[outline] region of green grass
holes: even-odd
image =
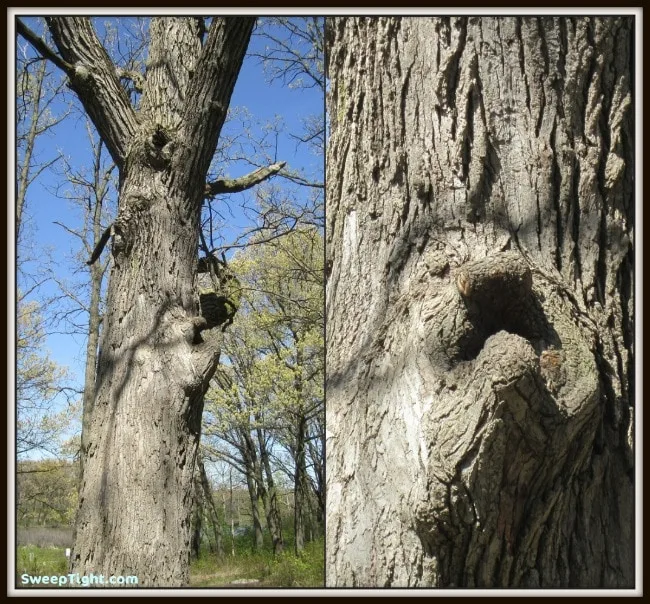
[[[17,549],[16,566],[16,587],[38,587],[55,588],[58,586],[52,585],[26,585],[22,583],[22,575],[26,574],[32,577],[59,576],[68,574],[68,562],[65,556],[65,549],[54,547],[20,546]]]
[[[265,588],[278,587],[323,587],[324,577],[324,540],[321,538],[306,545],[301,555],[297,557],[290,548],[275,557],[269,550],[255,552],[247,549],[233,556],[225,555],[221,557],[206,554],[191,564],[190,587],[233,587],[233,581],[248,580],[238,585],[248,588],[261,587]]]
[[[287,544],[286,551],[274,557],[270,550],[255,552],[245,538],[237,540],[236,556],[226,555],[219,557],[206,553],[200,558],[192,562],[190,570],[190,587],[233,587],[237,586],[249,588],[323,587],[324,573],[324,538],[308,543],[300,556],[295,557],[291,544]],[[16,588],[38,587],[45,588],[58,588],[54,585],[22,585],[22,575],[27,574],[33,577],[68,575],[68,565],[64,549],[53,547],[19,546],[17,550],[16,569]],[[251,581],[248,583],[232,583],[241,580]]]

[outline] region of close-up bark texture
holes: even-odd
[[[332,587],[631,588],[635,584],[634,467],[634,17],[345,18],[327,20],[330,135],[327,159],[327,585]]]

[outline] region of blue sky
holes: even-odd
[[[308,178],[321,181],[325,178],[322,172],[323,158],[317,157],[303,144],[297,144],[295,139],[290,138],[289,133],[299,134],[302,126],[301,120],[310,115],[323,113],[324,103],[320,89],[290,89],[279,82],[269,84],[262,65],[254,58],[246,58],[234,91],[231,107],[246,108],[256,123],[262,125],[280,118],[287,128],[277,139],[277,159],[287,161],[290,168],[303,170]],[[52,171],[47,171],[28,189],[25,212],[29,220],[28,227],[36,254],[43,254],[55,265],[60,277],[69,277],[81,264],[70,259],[72,251],[78,249],[78,242],[54,222],[58,221],[73,227],[80,224],[80,216],[68,201],[53,194],[63,183],[63,177]],[[75,169],[90,165],[89,144],[85,120],[78,108],[53,131],[39,138],[36,150],[39,160],[47,160],[61,151]],[[62,365],[68,366],[77,385],[82,386],[85,351],[85,338],[78,335],[53,334],[47,338],[52,359]],[[245,226],[246,218],[238,209],[240,203],[255,194],[251,191],[231,197],[228,204],[230,211],[225,213],[233,223]],[[255,167],[240,161],[228,165],[224,175],[235,177],[251,171]],[[238,124],[234,122],[224,126],[221,138],[237,133]],[[261,50],[264,41],[253,35],[249,51]],[[40,295],[46,296],[56,291],[53,285],[44,287]],[[64,101],[53,105],[54,111],[65,111]],[[309,195],[310,189],[295,189],[298,195]],[[36,28],[35,19],[24,18],[29,26]],[[259,135],[260,131],[257,125],[253,127],[254,134]],[[236,234],[233,230],[225,236],[230,239]],[[19,46],[25,45],[24,39],[18,38]],[[66,95],[69,101],[73,94],[68,90]],[[51,66],[50,71],[56,73],[56,68]],[[280,179],[275,179],[276,184],[281,184]],[[102,17],[103,22],[111,17]]]

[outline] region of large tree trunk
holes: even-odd
[[[195,288],[200,210],[209,166],[254,22],[252,18],[214,19],[204,45],[198,20],[185,18],[153,19],[147,73],[139,111],[135,112],[117,78],[116,71],[85,18],[49,18],[48,23],[72,84],[120,169],[119,210],[113,229],[113,265],[99,356],[94,407],[87,435],[87,446],[72,570],[83,575],[137,575],[141,586],[178,586],[188,582],[193,478],[199,440],[203,397],[218,362],[220,332],[197,336],[204,323],[198,315],[198,296]]]
[[[544,587],[630,587],[634,585],[633,348],[633,198],[632,18],[480,18],[341,18],[328,22],[331,139],[328,146],[327,422],[327,581],[330,586]]]

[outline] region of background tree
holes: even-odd
[[[77,481],[78,475],[76,466],[71,463],[51,459],[47,460],[20,462],[18,470],[17,507],[17,526],[38,527],[57,525],[69,526],[73,524],[77,505]]]
[[[82,423],[79,444],[80,476],[82,472],[95,394],[95,379],[100,331],[105,308],[106,278],[110,261],[110,255],[98,259],[89,266],[87,262],[100,242],[102,236],[115,217],[117,184],[115,176],[115,165],[107,155],[104,144],[94,133],[90,122],[86,122],[86,129],[91,150],[90,166],[80,169],[73,168],[65,157],[62,162],[65,181],[65,192],[57,194],[68,199],[76,212],[82,216],[79,227],[69,226],[60,221],[55,221],[71,238],[77,250],[72,259],[75,269],[71,277],[60,276],[61,267],[48,262],[48,271],[50,278],[58,287],[61,293],[58,307],[52,316],[69,334],[78,334],[85,338],[85,362],[82,395]]]
[[[35,301],[28,302],[23,300],[19,292],[19,304],[17,312],[16,369],[16,399],[17,403],[16,450],[19,459],[36,454],[44,454],[50,456],[59,456],[60,448],[74,412],[74,406],[56,410],[55,399],[64,389],[66,371],[50,359],[48,351],[44,347],[45,334],[43,326],[44,322],[39,304]]]
[[[200,554],[203,530],[208,533],[208,546],[210,552],[219,556],[224,555],[222,528],[225,515],[223,519],[219,517],[219,513],[214,498],[212,486],[206,472],[201,454],[197,460],[195,476],[195,499],[192,520],[192,557],[198,558]]]
[[[630,587],[634,585],[634,244],[633,17],[476,18],[344,18],[328,20],[329,115],[327,241],[328,440],[327,445],[327,582],[332,586],[535,587]]]
[[[94,409],[88,434],[86,464],[81,490],[73,569],[79,573],[138,574],[142,585],[178,585],[187,582],[193,478],[204,393],[218,362],[221,332],[206,333],[195,289],[199,220],[204,196],[242,183],[205,182],[254,21],[250,18],[216,18],[208,21],[206,37],[202,18],[154,19],[151,24],[146,73],[132,72],[110,60],[87,18],[49,18],[48,24],[58,55],[18,20],[17,31],[68,76],[70,86],[80,99],[116,165],[119,175],[118,215],[111,229],[113,262],[99,355]],[[260,180],[278,170],[258,174]],[[126,77],[128,91],[119,82]]]
[[[39,153],[37,147],[39,141],[50,134],[66,113],[59,115],[53,110],[54,101],[63,85],[49,74],[46,61],[34,59],[23,46],[17,48],[16,61],[16,223],[15,233],[17,254],[16,333],[16,450],[19,460],[35,455],[60,456],[62,444],[75,414],[75,405],[62,406],[58,404],[70,395],[66,369],[54,361],[46,345],[46,335],[53,327],[42,309],[51,307],[53,300],[44,290],[49,278],[44,269],[43,257],[48,254],[36,244],[36,235],[31,218],[36,208],[29,193],[34,182],[59,159]]]
[[[45,171],[57,161],[58,157],[41,157],[34,151],[39,138],[50,133],[66,114],[56,116],[52,110],[53,102],[61,91],[62,83],[52,79],[47,69],[48,65],[44,59],[35,59],[27,52],[26,46],[17,48],[16,65],[16,99],[17,152],[16,231],[16,241],[20,244],[23,222],[23,214],[29,186]]]
[[[265,516],[275,552],[281,551],[284,545],[278,497],[277,472],[287,472],[293,484],[294,540],[296,553],[304,548],[306,525],[311,527],[310,537],[318,535],[322,526],[322,513],[312,514],[311,507],[320,508],[323,482],[323,450],[318,444],[323,437],[323,347],[322,267],[323,255],[322,236],[317,228],[302,227],[280,237],[251,247],[237,255],[234,265],[242,283],[243,303],[233,326],[228,332],[224,346],[224,364],[214,377],[220,388],[207,394],[206,444],[245,477],[249,488],[257,548],[262,546],[262,510]],[[283,463],[280,452],[288,453],[289,464]]]
[[[321,112],[303,119],[300,128],[290,131],[280,118],[260,129],[264,136],[253,136],[250,115],[239,107],[233,116],[243,124],[236,136],[224,137],[224,158],[241,156],[258,169],[276,161],[278,137],[288,130],[297,147],[308,148],[315,160],[301,172],[283,165],[277,178],[256,188],[254,200],[245,200],[242,206],[251,225],[228,239],[228,198],[209,199],[203,215],[204,250],[218,254],[235,251],[234,271],[245,284],[243,306],[226,336],[224,352],[226,365],[215,375],[220,384],[219,392],[209,392],[206,416],[206,454],[229,461],[248,486],[256,548],[262,548],[264,516],[275,554],[285,546],[278,492],[278,471],[286,474],[295,485],[297,468],[301,490],[294,492],[294,542],[298,552],[302,549],[305,522],[311,539],[322,529],[323,473],[323,431],[317,427],[324,422],[322,387],[323,327],[322,278],[324,119]],[[261,18],[253,35],[258,38],[248,57],[262,61],[270,84],[278,81],[301,94],[309,88],[324,96],[325,83],[323,70],[324,30],[322,17],[286,18]],[[297,397],[296,380],[303,368],[295,365],[293,373],[286,366],[289,356],[288,327],[292,317],[272,300],[281,299],[292,314],[303,315],[303,325],[294,325],[294,329],[320,331],[308,355],[303,402]],[[295,442],[300,434],[298,451],[306,451],[299,466],[295,464]],[[300,422],[294,413],[303,405],[305,411]],[[319,511],[303,511],[308,503]]]

